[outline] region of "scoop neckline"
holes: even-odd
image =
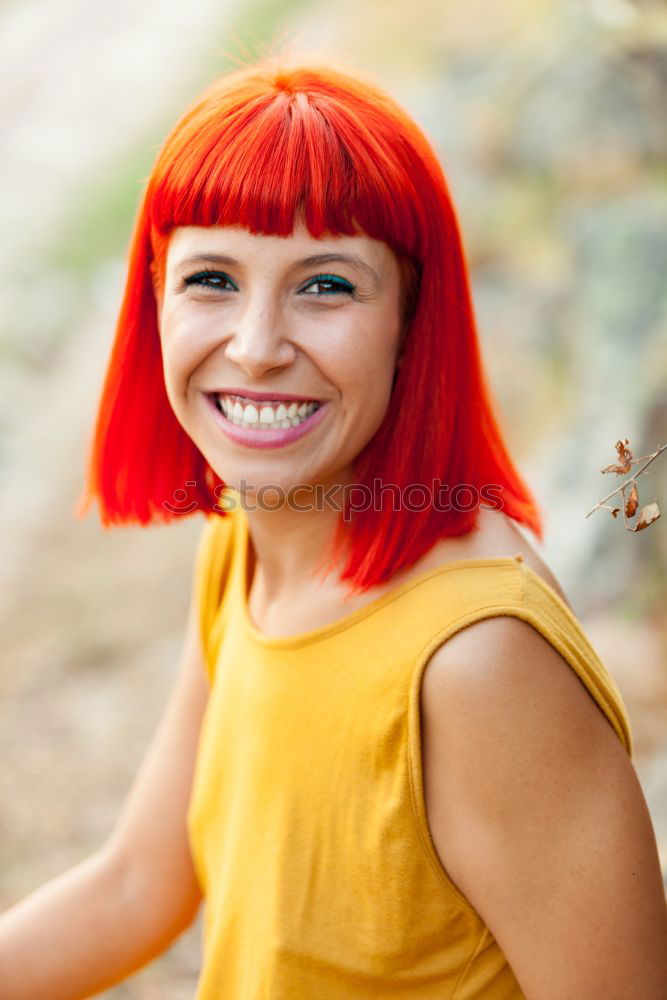
[[[244,631],[255,644],[266,648],[285,649],[306,646],[348,629],[416,587],[432,578],[456,569],[489,566],[524,566],[523,560],[513,556],[482,557],[454,560],[425,571],[398,585],[367,604],[334,621],[304,632],[286,636],[269,636],[260,631],[251,618],[247,596],[248,591],[247,584],[248,551],[250,542],[248,523],[244,517],[240,517],[240,564],[237,579],[237,598],[240,605]]]

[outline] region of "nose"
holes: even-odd
[[[261,302],[248,302],[245,308],[235,314],[233,331],[226,346],[226,356],[251,378],[258,379],[271,370],[289,366],[294,360],[296,352],[294,346],[285,336],[283,320],[278,309],[265,301]]]

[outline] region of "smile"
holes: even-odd
[[[238,426],[266,430],[298,426],[323,405],[318,401],[291,402],[287,407],[283,401],[254,401],[238,396],[215,394],[216,406],[228,420]]]
[[[229,438],[243,445],[259,448],[273,448],[285,446],[307,434],[319,424],[328,410],[328,402],[314,401],[293,402],[274,401],[248,400],[238,396],[222,395],[215,393],[205,393],[206,398],[218,424]]]

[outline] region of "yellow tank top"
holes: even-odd
[[[225,518],[209,515],[199,542],[196,570],[200,618],[211,689],[203,720],[187,821],[193,860],[204,896],[203,961],[195,1000],[505,1000],[525,997],[503,953],[482,918],[450,879],[435,850],[426,819],[421,770],[419,695],[421,675],[430,655],[448,637],[475,620],[509,614],[529,622],[559,651],[593,696],[632,758],[632,738],[626,711],[615,682],[594,651],[570,609],[546,583],[517,557],[460,560],[419,575],[334,623],[291,637],[267,637],[257,630],[249,616],[246,599],[246,565],[249,539],[246,513],[239,506]]]

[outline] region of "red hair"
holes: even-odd
[[[482,364],[459,225],[442,169],[425,135],[399,105],[373,85],[332,68],[292,66],[270,59],[225,75],[208,87],[175,126],[158,155],[138,211],[130,246],[128,274],[114,342],[99,405],[84,489],[76,511],[81,517],[96,496],[103,524],[162,521],[184,516],[169,502],[185,484],[192,509],[227,516],[217,507],[223,483],[178,422],[168,401],[163,378],[155,291],[162,281],[169,233],[178,225],[241,225],[256,233],[289,235],[299,214],[312,235],[365,233],[388,244],[417,276],[403,357],[383,423],[354,462],[355,483],[368,492],[376,480],[402,491],[415,484],[467,485],[479,498],[467,509],[430,504],[420,510],[375,503],[341,516],[331,550],[331,568],[345,558],[340,576],[360,591],[390,579],[397,571],[409,567],[440,538],[466,534],[475,527],[479,499],[490,500],[483,491],[495,486],[505,514],[544,537],[538,504],[512,462],[502,438]]]

